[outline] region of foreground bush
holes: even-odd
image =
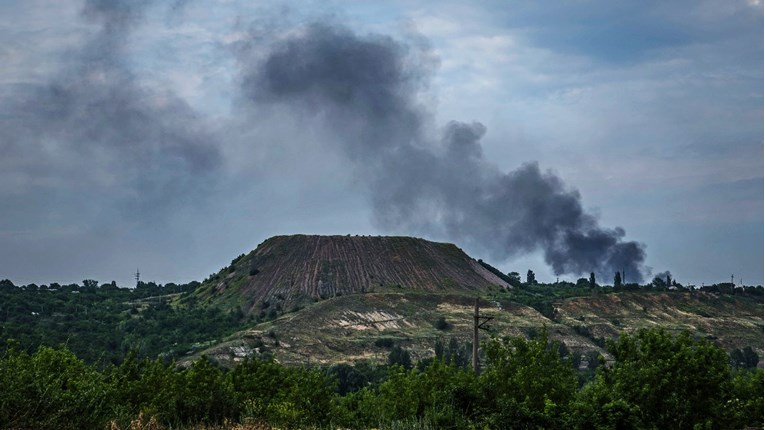
[[[486,366],[480,377],[452,360],[435,359],[410,370],[391,365],[381,383],[378,377],[360,378],[378,373],[366,368],[357,375],[345,368],[318,369],[283,366],[273,361],[247,360],[228,372],[204,358],[179,371],[172,363],[142,359],[131,353],[118,365],[100,369],[81,360],[65,348],[55,349],[42,347],[30,355],[9,342],[0,360],[0,428],[150,430],[190,428],[205,429],[261,429],[271,425],[281,429],[331,428],[428,429],[527,429],[550,428],[597,429],[712,429],[763,425],[763,370],[733,370],[724,351],[710,342],[695,339],[686,333],[674,336],[663,330],[643,330],[606,345],[613,361],[599,368],[594,379],[580,390],[571,361],[561,357],[561,348],[549,340],[545,331],[531,341],[523,338],[492,339],[485,344]],[[337,385],[337,374],[347,377],[342,389]]]
[[[725,351],[705,340],[693,340],[686,331],[675,337],[663,329],[655,330],[642,330],[633,335],[622,335],[617,342],[609,342],[608,349],[615,359],[613,365],[600,368],[595,379],[581,391],[573,418],[579,428],[606,429],[616,428],[631,429],[655,428],[672,429],[742,428],[749,425],[762,426],[762,370],[737,374],[734,379]]]
[[[56,350],[43,346],[32,356],[11,345],[0,360],[0,428],[73,429],[102,428],[109,416],[109,386],[101,374],[65,349]]]

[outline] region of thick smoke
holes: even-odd
[[[528,163],[506,174],[484,158],[480,141],[487,129],[480,123],[451,122],[444,127],[439,138],[433,138],[427,129],[431,116],[418,102],[418,97],[427,84],[433,64],[432,56],[422,44],[405,45],[387,37],[357,35],[342,26],[313,24],[274,42],[268,52],[259,51],[242,59],[242,91],[257,106],[278,106],[312,119],[317,119],[334,132],[340,149],[353,161],[355,170],[370,190],[376,221],[382,228],[398,231],[405,230],[445,237],[471,247],[485,249],[497,260],[540,249],[555,272],[575,274],[595,272],[603,279],[609,279],[617,271],[624,272],[629,282],[642,281],[645,253],[643,244],[623,241],[626,232],[621,228],[607,229],[599,226],[595,217],[583,210],[579,193],[568,187],[554,173],[542,171],[536,163]]]
[[[145,1],[88,0],[82,10],[83,18],[96,25],[96,31],[62,56],[66,63],[45,82],[18,86],[9,91],[0,109],[0,148],[6,160],[4,167],[28,183],[49,187],[55,195],[67,191],[88,194],[102,206],[114,205],[119,213],[154,211],[170,207],[176,202],[197,194],[207,186],[209,175],[221,162],[217,146],[200,119],[186,103],[168,91],[151,88],[137,78],[126,62],[128,40],[151,2]],[[63,183],[76,184],[71,190],[58,189]]]

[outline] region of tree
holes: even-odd
[[[520,287],[522,282],[521,283],[521,278],[519,273],[514,271],[513,272],[509,272],[507,276],[510,280],[510,284],[515,287]]]
[[[537,283],[534,272],[530,269],[527,271],[526,282],[529,285],[533,285]]]
[[[597,287],[596,279],[595,277],[595,273],[593,272],[590,273],[589,284],[590,288],[594,288]]]
[[[731,395],[731,399],[728,403],[726,409],[728,421],[728,428],[761,428],[763,421],[763,369],[752,369],[747,371],[740,370],[735,372],[732,380]]]
[[[459,368],[466,368],[471,361],[472,346],[469,342],[462,344],[455,337],[451,337],[448,344],[445,344],[440,338],[436,341],[434,350],[435,354],[435,359],[440,360],[447,364],[455,366]]]
[[[245,419],[263,420],[280,428],[310,428],[316,425],[322,427],[327,425],[334,410],[333,403],[335,386],[323,372],[307,368],[288,368],[272,361],[262,361],[255,359],[247,359],[227,375],[234,393],[238,398],[238,403],[244,408],[243,415]]]
[[[632,335],[623,334],[617,341],[609,341],[606,347],[615,360],[613,366],[600,366],[595,380],[583,392],[584,404],[579,405],[577,415],[584,421],[578,424],[583,428],[649,428],[672,429],[709,428],[735,428],[725,421],[731,378],[727,355],[724,350],[705,340],[694,340],[687,331],[675,337],[663,329],[643,329]],[[622,424],[609,426],[614,421]]]
[[[570,402],[574,399],[579,384],[570,360],[561,359],[559,343],[550,341],[545,327],[536,338],[527,341],[524,337],[497,339],[492,339],[485,344],[487,367],[480,377],[479,385],[483,392],[483,409],[479,415],[485,417],[487,428],[507,428],[507,423],[513,423],[514,428],[566,428],[563,418]]]
[[[743,350],[738,348],[733,350],[730,354],[731,361],[733,366],[738,368],[749,369],[756,367],[757,363],[759,362],[759,358],[757,354],[751,346],[746,346]]]
[[[618,288],[622,286],[622,280],[621,273],[617,271],[614,276],[614,288]]]
[[[399,346],[395,346],[389,354],[388,359],[388,365],[398,365],[402,366],[406,370],[412,369],[412,364],[410,355],[408,351],[404,349]]]
[[[203,356],[182,372],[179,378],[179,387],[177,395],[179,399],[176,407],[183,421],[190,422],[198,422],[221,423],[226,417],[235,416],[237,404],[236,397],[231,381],[227,379],[220,369]]]
[[[458,429],[470,427],[466,419],[470,416],[475,405],[479,403],[475,377],[472,371],[465,368],[458,368],[435,359],[422,371],[412,370],[408,372],[396,365],[389,370],[389,377],[379,388],[377,397],[372,414],[376,416],[378,423],[409,423],[416,421],[431,423],[434,428],[451,428]],[[397,426],[385,427],[383,428],[398,428]],[[400,426],[404,428],[413,428],[410,426]]]
[[[42,346],[32,355],[17,350],[14,343],[0,358],[0,428],[78,429],[87,428],[104,428],[109,418],[109,398],[106,385],[98,372],[92,367],[86,364],[66,348],[56,349]]]

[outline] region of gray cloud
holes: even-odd
[[[688,282],[723,281],[731,274],[760,284],[762,275],[762,133],[762,3],[739,0],[731,2],[564,3],[542,7],[529,2],[464,4],[454,2],[424,11],[405,4],[338,3],[334,11],[321,1],[294,8],[235,0],[217,5],[183,0],[66,0],[54,10],[44,1],[9,1],[2,6],[0,89],[0,275],[21,282],[79,281],[86,276],[129,283],[136,266],[159,282],[199,279],[272,234],[411,232],[439,240],[452,240],[479,257],[538,269],[544,254],[554,271],[606,271],[597,278],[609,280],[625,261],[638,261],[644,249],[627,238],[639,237],[651,244],[650,266],[670,268]],[[398,36],[354,34],[330,23],[288,28],[284,21],[314,19],[332,12],[344,25]],[[401,16],[433,40],[432,50],[420,36],[399,35]],[[596,218],[562,176],[603,208],[603,220]],[[242,33],[251,18],[259,20],[255,38]],[[480,123],[444,121],[465,116]],[[612,226],[628,223],[630,235]]]
[[[743,0],[733,0],[726,2],[701,2],[689,0],[680,0],[671,2],[655,1],[633,2],[590,2],[582,3],[560,2],[544,3],[528,2],[507,7],[503,2],[493,2],[492,18],[502,22],[504,26],[521,29],[525,38],[534,44],[563,53],[584,55],[608,63],[633,63],[662,50],[671,50],[690,45],[706,44],[738,38],[742,35],[759,34],[762,27],[762,4]],[[736,45],[746,52],[735,53],[739,60],[761,65],[762,51],[762,38],[747,38],[749,42]]]
[[[127,65],[126,49],[131,33],[141,20],[148,1],[132,2],[89,0],[83,7],[81,15],[99,26],[84,42],[65,54],[67,62],[46,82],[6,88],[6,101],[0,108],[0,150],[5,156],[4,170],[22,187],[43,187],[74,202],[91,198],[100,206],[113,208],[114,212],[135,219],[152,219],[140,214],[148,210],[156,212],[201,196],[212,183],[211,176],[222,161],[214,136],[204,127],[204,121],[183,101],[169,91],[152,88],[142,84]],[[51,207],[39,206],[29,210],[79,211],[71,205],[58,205],[51,201]],[[80,216],[90,216],[87,210]]]
[[[579,193],[568,187],[552,172],[543,172],[536,163],[528,163],[506,174],[483,157],[480,141],[487,129],[480,123],[451,122],[444,127],[440,138],[433,138],[428,131],[429,114],[417,101],[420,90],[425,88],[434,64],[425,44],[406,45],[384,36],[358,36],[342,26],[318,23],[309,25],[280,40],[274,40],[265,54],[242,57],[242,91],[257,106],[281,106],[298,115],[319,119],[335,136],[335,142],[353,163],[354,169],[369,189],[377,224],[389,231],[408,231],[446,237],[461,244],[484,250],[501,259],[541,249],[547,262],[558,273],[580,274],[594,271],[607,279],[616,271],[625,271],[629,280],[643,280],[645,253],[643,244],[623,241],[626,232],[622,228],[608,229],[600,227],[595,217],[583,210]]]

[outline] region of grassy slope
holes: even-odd
[[[203,352],[225,364],[233,364],[245,355],[267,350],[279,360],[288,363],[331,363],[367,360],[382,362],[387,359],[388,349],[375,346],[375,341],[381,338],[392,338],[396,344],[411,350],[413,358],[431,357],[436,340],[453,336],[467,342],[472,335],[473,294],[391,291],[387,292],[347,295],[317,302],[297,312],[286,314],[273,321],[259,324]],[[632,292],[559,299],[553,303],[556,310],[554,319],[549,319],[534,309],[510,300],[510,293],[485,294],[481,303],[482,313],[496,317],[491,323],[493,336],[526,336],[547,326],[552,338],[564,342],[571,351],[581,353],[591,350],[602,351],[603,339],[614,338],[621,332],[659,325],[670,330],[690,330],[693,334],[710,339],[729,349],[753,346],[762,356],[763,342],[763,304],[753,299],[708,294]],[[437,330],[433,324],[441,315],[452,325],[449,330]]]
[[[699,337],[705,337],[716,342],[728,350],[739,347],[750,346],[756,347],[762,353],[763,341],[763,304],[750,298],[704,293],[633,293],[628,293],[601,295],[595,300],[583,297],[567,299],[558,304],[559,319],[562,323],[572,326],[583,325],[589,328],[595,336],[613,337],[622,331],[632,331],[646,327],[662,326],[670,330],[687,330]]]

